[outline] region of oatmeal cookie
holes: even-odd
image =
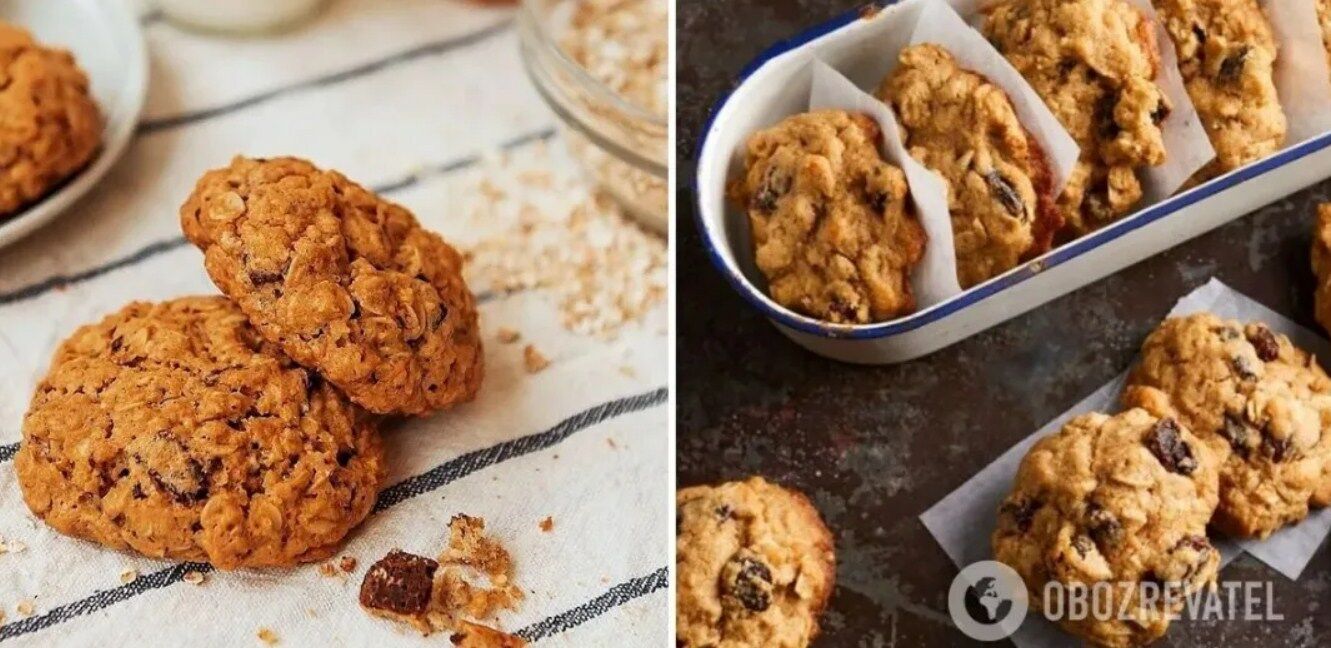
[[[963,289],[980,283],[1048,250],[1054,233],[1063,223],[1053,202],[1051,175],[1043,152],[1035,138],[1023,127],[1006,93],[978,74],[960,68],[949,52],[934,44],[920,44],[903,49],[893,74],[884,80],[877,93],[880,99],[893,106],[903,129],[903,139],[912,156],[944,178],[948,186],[948,199],[955,240],[958,276]]]
[[[482,382],[483,360],[475,300],[461,276],[462,257],[439,236],[422,228],[408,210],[381,198],[334,171],[323,171],[298,158],[252,159],[236,157],[229,167],[206,172],[179,213],[186,237],[204,252],[207,271],[222,292],[237,302],[265,338],[276,343],[297,362],[320,373],[360,405],[376,413],[421,415],[472,399]]]
[[[1027,584],[1033,609],[1041,609],[1046,583],[1057,582],[1072,586],[1108,588],[1114,609],[1126,612],[1129,619],[1062,619],[1062,628],[1094,644],[1105,646],[1142,646],[1166,634],[1172,613],[1182,609],[1183,597],[1215,582],[1220,554],[1206,538],[1206,526],[1217,504],[1217,460],[1209,449],[1173,418],[1159,418],[1139,408],[1113,416],[1092,412],[1069,421],[1060,431],[1037,442],[1022,461],[1011,494],[1002,502],[992,543],[995,558],[1016,570]],[[1152,603],[1152,592],[1171,597],[1164,605]]]
[[[58,531],[118,549],[131,549],[151,557],[206,561],[222,569],[283,565],[320,560],[332,555],[344,536],[370,512],[385,473],[383,452],[373,420],[315,374],[300,367],[259,336],[236,305],[218,296],[182,298],[158,304],[134,303],[96,324],[81,327],[58,348],[47,376],[38,385],[23,425],[23,442],[16,459],[17,476],[29,509]]]
[[[1123,397],[1124,405],[1145,407],[1158,414],[1176,416],[1222,459],[1220,471],[1220,502],[1212,525],[1229,535],[1263,538],[1285,525],[1303,520],[1311,506],[1326,506],[1331,499],[1331,381],[1312,356],[1293,346],[1286,337],[1275,334],[1262,324],[1225,321],[1209,313],[1168,319],[1144,341],[1140,364],[1133,371]]]
[[[831,594],[835,577],[835,561],[832,536],[806,496],[754,477],[745,481],[681,489],[677,494],[677,631],[679,648],[803,648],[818,632],[818,619]]]
[[[983,25],[987,37],[1026,78],[1079,145],[1082,154],[1057,204],[1067,221],[1060,238],[1075,238],[1128,214],[1139,201],[1143,192],[1137,173],[1141,168],[1163,164],[1166,154],[1161,125],[1173,107],[1155,82],[1160,67],[1154,27],[1140,11],[1123,0],[1017,0],[993,5]]]
[[[89,163],[100,146],[102,126],[99,110],[91,97],[88,78],[68,51],[40,46],[26,30],[0,21],[0,221],[27,205],[36,201]]]
[[[1196,175],[1194,181],[1203,181],[1273,153],[1283,146],[1288,126],[1275,88],[1274,71],[1278,49],[1270,22],[1257,0],[1157,0],[1155,5],[1178,50],[1181,71],[1189,94],[1216,151],[1218,158]]]
[[[1319,206],[1313,236],[1311,259],[1316,282],[1315,301],[1315,318],[1324,329],[1331,333],[1331,203],[1326,203]]]
[[[884,161],[879,149],[881,133],[876,122],[867,116],[832,109],[796,115],[752,136],[748,143],[745,177],[731,185],[731,196],[747,210],[754,237],[756,264],[768,280],[770,294],[776,302],[801,313],[835,323],[857,324],[893,319],[916,308],[909,277],[922,256],[926,237],[908,199],[908,186],[902,170]]]

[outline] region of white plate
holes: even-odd
[[[93,94],[105,120],[101,148],[92,162],[55,192],[0,222],[0,247],[10,244],[49,221],[68,208],[102,178],[121,155],[134,133],[144,101],[148,75],[148,65],[144,37],[136,14],[129,3],[119,0],[0,0],[0,19],[27,28],[41,43],[69,49],[90,78]]]

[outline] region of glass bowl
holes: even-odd
[[[595,78],[563,49],[559,40],[568,31],[573,11],[579,0],[523,0],[518,22],[524,65],[537,90],[559,119],[559,132],[569,151],[596,184],[614,198],[632,217],[663,234],[668,228],[668,117],[631,102]]]

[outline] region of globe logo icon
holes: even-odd
[[[958,628],[969,637],[982,641],[997,641],[1009,637],[1019,628],[1029,609],[1028,595],[1024,583],[1018,574],[1008,566],[994,561],[981,561],[967,566],[954,580],[949,591],[949,611]]]

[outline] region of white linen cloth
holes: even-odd
[[[428,418],[393,424],[384,431],[390,472],[378,506],[338,553],[358,558],[356,573],[344,578],[323,576],[315,564],[284,570],[209,572],[200,586],[182,582],[184,572],[207,567],[148,559],[56,534],[24,506],[12,466],[26,404],[56,345],[77,326],[97,320],[128,302],[217,292],[203,271],[201,254],[180,239],[177,210],[203,170],[225,165],[233,155],[297,155],[334,169],[412,209],[424,224],[464,247],[485,234],[465,219],[458,189],[482,171],[489,150],[518,156],[553,139],[554,118],[531,87],[521,64],[511,10],[455,0],[335,0],[320,16],[295,31],[273,36],[230,38],[187,32],[148,12],[144,17],[152,68],[148,102],[140,130],[124,159],[92,193],[49,226],[0,252],[0,539],[27,549],[0,555],[0,646],[259,646],[258,631],[267,627],[285,646],[448,645],[447,635],[422,638],[412,630],[366,615],[357,604],[358,585],[368,565],[394,547],[433,557],[445,546],[449,517],[460,512],[485,518],[488,530],[510,549],[526,599],[514,613],[501,615],[499,625],[544,646],[644,646],[665,644],[670,620],[667,579],[670,490],[667,423],[668,350],[664,307],[609,342],[565,331],[554,300],[540,290],[482,297],[481,324],[486,343],[486,378],[477,401]],[[554,362],[541,373],[527,374],[521,357],[524,343],[533,343]],[[501,325],[521,331],[522,344],[501,345],[494,338]],[[553,166],[572,170],[574,162],[551,140]],[[15,607],[29,599],[36,611],[25,617]],[[122,585],[121,572],[129,568],[139,577]],[[549,533],[538,527],[547,516],[554,521]]]

